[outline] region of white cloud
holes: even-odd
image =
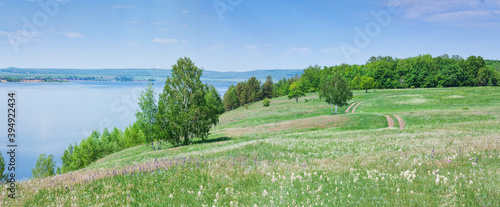
[[[243,47],[246,49],[253,50],[258,48],[258,47],[254,45],[251,45]]]
[[[0,36],[6,36],[10,33],[4,31],[0,31]]]
[[[462,23],[466,21],[470,23],[475,22],[500,22],[500,1],[496,0],[421,0],[417,1],[411,0],[399,0],[400,6],[399,8],[403,17],[409,20],[416,21],[434,22],[453,23]]]
[[[85,36],[79,33],[75,32],[69,32],[65,33],[65,36],[69,38],[86,38]]]
[[[305,47],[301,48],[296,47],[292,48],[287,51],[288,53],[304,55],[312,55],[313,53],[309,48]]]
[[[173,39],[161,38],[156,38],[152,41],[156,43],[169,44],[177,43],[178,41],[177,39]]]
[[[69,38],[86,38],[83,34],[75,32],[68,32],[60,31],[48,30],[49,32],[53,32],[61,34]]]
[[[225,48],[225,46],[221,45],[214,45],[210,46],[207,50],[210,51],[215,51]]]
[[[188,10],[184,10],[186,9],[182,10],[183,15],[184,14],[187,14],[188,12]]]

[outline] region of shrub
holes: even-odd
[[[265,107],[269,107],[271,102],[270,99],[266,98],[263,100],[263,106]]]
[[[246,110],[247,108],[248,110],[248,105],[247,104],[244,105]]]
[[[464,110],[468,110],[470,108],[468,107],[463,107],[462,109]]]
[[[414,89],[415,89],[415,86],[412,86],[409,88]]]
[[[310,101],[308,99],[304,99],[306,103],[307,102]]]

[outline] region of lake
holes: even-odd
[[[147,83],[137,82],[91,82],[77,81],[64,83],[0,83],[0,150],[6,163],[8,163],[6,151],[8,142],[7,135],[7,107],[8,92],[16,92],[16,142],[18,146],[16,150],[16,180],[27,179],[31,177],[31,170],[35,165],[39,155],[43,153],[54,155],[57,166],[61,166],[61,157],[65,149],[71,144],[78,143],[85,138],[90,135],[91,131],[96,129],[102,132],[104,127],[111,128],[116,127],[122,130],[127,126],[135,121],[135,113],[138,108],[138,99],[142,90],[147,87]],[[232,82],[209,83],[214,85],[222,96]],[[163,91],[164,83],[155,83],[155,91],[157,95]]]

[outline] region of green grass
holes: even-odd
[[[330,116],[330,107],[318,98],[316,93],[306,94],[309,102],[289,100],[284,97],[272,99],[270,107],[262,107],[262,103],[251,104],[248,109],[240,108],[222,115],[220,119],[220,125],[214,128],[207,142],[181,147],[164,146],[163,150],[153,152],[148,145],[139,146],[116,153],[101,159],[82,170],[41,180],[33,180],[19,183],[18,193],[19,198],[14,201],[6,199],[6,190],[1,201],[8,206],[100,206],[282,206],[463,206],[500,206],[500,182],[500,87],[482,87],[478,88],[454,88],[399,90],[377,90],[373,92],[355,91],[353,101],[363,101],[353,114],[345,114],[347,106],[339,108],[340,115]],[[406,121],[406,128],[400,131],[397,119],[393,118],[396,124],[394,128],[387,128],[387,121],[383,115],[399,115]]]

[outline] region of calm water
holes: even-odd
[[[116,127],[122,129],[135,121],[135,113],[138,108],[138,98],[142,90],[147,87],[147,83],[94,82],[71,82],[67,83],[0,83],[0,150],[6,162],[8,162],[6,153],[8,141],[7,136],[7,92],[16,92],[16,127],[17,147],[16,152],[16,180],[31,178],[31,169],[35,166],[38,156],[43,153],[54,155],[58,167],[61,165],[61,156],[70,143],[78,143],[89,135],[92,130],[97,129],[102,132],[103,127],[111,128]],[[222,95],[231,83],[212,83]],[[164,83],[155,83],[155,92],[162,93]]]

